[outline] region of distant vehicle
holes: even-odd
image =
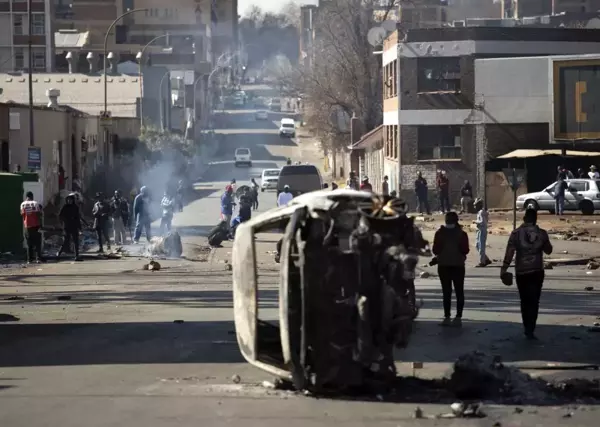
[[[277,184],[279,177],[280,169],[266,169],[262,171],[261,178],[261,192],[272,189],[277,189]]]
[[[256,120],[268,120],[269,116],[267,111],[263,110],[259,110],[261,111],[257,111],[255,115]]]
[[[592,215],[595,210],[600,210],[600,181],[591,179],[570,179],[565,181],[569,187],[565,193],[565,211],[580,211],[585,215]],[[516,205],[518,209],[524,209],[547,210],[554,214],[555,210],[555,204],[554,191],[556,183],[553,183],[541,191],[529,193],[518,196]]]
[[[247,148],[238,148],[235,152],[235,159],[234,157],[236,167],[241,164],[246,164],[250,167],[252,166],[251,151]]]
[[[289,137],[294,138],[295,136],[295,123],[294,119],[290,118],[283,118],[281,121],[279,132],[280,137]]]
[[[278,195],[283,189],[285,185],[289,185],[291,193],[295,196],[309,192],[321,190],[323,184],[321,175],[318,169],[313,165],[286,165],[281,169],[277,185],[277,193]]]
[[[278,98],[272,98],[269,102],[268,106],[271,111],[275,111],[280,112],[281,110],[281,100]]]

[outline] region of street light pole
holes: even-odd
[[[161,131],[165,131],[163,112],[163,91],[162,89],[164,80],[167,75],[170,75],[170,71],[167,71],[162,77],[159,86],[159,110],[161,127]]]
[[[153,43],[157,40],[162,38],[169,37],[169,33],[165,33],[167,34],[160,35],[156,37],[151,40],[143,47],[138,55],[139,59],[139,68],[138,77],[140,85],[140,123],[143,127],[143,122],[144,118],[143,113],[143,95],[142,72],[142,68],[144,64],[144,54],[146,49]]]
[[[107,61],[108,41],[109,35],[111,31],[118,22],[124,17],[137,12],[147,11],[149,9],[143,8],[139,9],[135,9],[129,10],[124,13],[116,18],[107,29],[104,41],[103,52],[104,83],[104,110],[105,116],[108,112],[107,87]],[[31,0],[28,1],[31,2]]]
[[[29,95],[29,143],[32,148],[34,145],[34,113],[33,106],[34,102],[33,93],[33,60],[32,41],[33,23],[32,4],[32,0],[28,0],[28,58],[28,73],[29,81],[28,85]]]

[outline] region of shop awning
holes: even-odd
[[[523,159],[530,158],[553,155],[562,156],[562,150],[558,149],[545,150],[525,149],[518,149],[514,151],[498,157],[500,159],[514,159],[518,158]],[[582,151],[566,150],[566,157],[600,157],[600,152],[592,152]]]

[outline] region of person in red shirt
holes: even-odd
[[[41,243],[42,237],[40,231],[42,223],[42,207],[33,197],[33,193],[30,191],[26,193],[26,200],[20,205],[20,210],[23,220],[24,228],[24,232],[27,248],[27,262],[32,263],[37,256],[37,262],[42,262],[44,261],[41,250]]]
[[[372,192],[372,186],[369,182],[369,178],[365,176],[364,178],[363,176],[362,182],[360,186],[360,190],[363,191],[367,191]]]

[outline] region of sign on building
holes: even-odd
[[[27,159],[28,169],[35,171],[40,171],[42,166],[42,162],[41,149],[40,147],[28,147],[28,155]]]
[[[569,60],[553,62],[553,105],[554,109],[553,138],[554,142],[575,141],[595,141],[600,140],[600,59],[590,59],[588,60]]]

